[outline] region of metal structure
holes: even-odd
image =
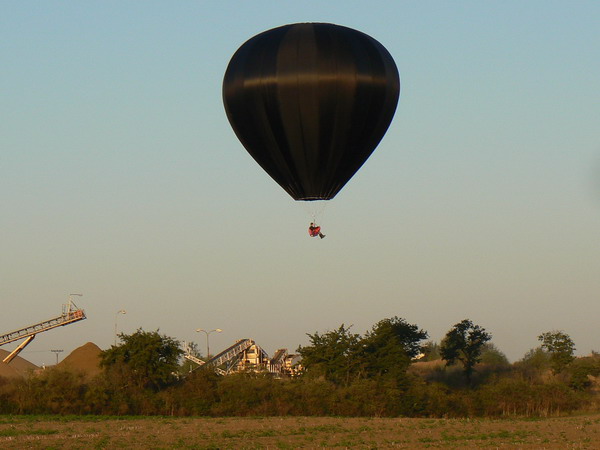
[[[213,367],[216,372],[222,375],[230,374],[241,356],[249,348],[255,343],[250,339],[241,339],[233,345],[211,358],[207,361],[203,361],[196,357],[188,353],[184,354],[185,358],[198,364],[201,366],[206,364]]]
[[[295,374],[290,369],[292,359],[297,355],[289,355],[286,349],[279,349],[275,354],[274,358],[270,359],[266,351],[259,346],[256,342],[251,339],[242,339],[213,357],[206,361],[202,360],[191,353],[190,347],[186,348],[185,358],[201,366],[211,366],[219,375],[227,375],[232,373],[245,371],[268,372],[276,376],[289,375]]]
[[[285,362],[288,355],[287,349],[278,349],[273,357],[270,361],[269,366],[269,371],[273,373],[283,373],[285,366]]]
[[[80,321],[86,319],[84,311],[76,306],[72,301],[71,296],[76,295],[80,296],[82,294],[70,294],[68,303],[63,305],[62,314],[56,317],[1,335],[0,336],[0,346],[23,339],[26,339],[2,361],[5,363],[10,363],[35,337],[39,333]]]

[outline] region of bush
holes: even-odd
[[[600,373],[600,357],[594,356],[575,359],[571,364],[568,370],[570,377],[569,385],[574,389],[581,391],[590,388],[592,385],[592,379],[589,377],[597,377]]]
[[[549,416],[572,412],[584,405],[583,399],[563,383],[556,382],[544,384],[527,382],[522,376],[517,378],[503,378],[496,382],[482,387],[477,391],[480,408],[480,414],[488,416]]]

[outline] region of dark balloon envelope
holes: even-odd
[[[226,71],[223,84],[223,98],[227,116],[236,134],[249,153],[272,178],[296,200],[327,200],[333,198],[370,156],[386,132],[396,109],[400,87],[398,70],[389,52],[378,42],[364,33],[342,26],[320,23],[303,23],[283,26],[259,34],[242,45],[233,56]]]

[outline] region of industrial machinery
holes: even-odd
[[[2,361],[5,363],[10,363],[35,337],[39,333],[70,324],[86,319],[84,310],[78,308],[71,299],[73,295],[81,296],[81,294],[71,294],[69,297],[69,302],[63,306],[61,315],[2,335],[0,335],[0,346],[23,339],[26,339]]]
[[[184,357],[200,366],[208,366],[213,368],[215,372],[221,375],[226,375],[237,372],[249,371],[268,372],[276,376],[287,375],[293,375],[291,368],[291,362],[297,363],[297,355],[289,355],[286,349],[278,349],[273,359],[270,359],[266,351],[259,346],[256,342],[251,339],[240,339],[234,344],[211,358],[207,361],[202,360],[196,356],[192,354],[191,349],[187,347]]]

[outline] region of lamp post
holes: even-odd
[[[207,362],[210,358],[209,343],[209,335],[213,332],[217,332],[219,333],[223,331],[223,330],[218,328],[209,331],[202,329],[197,329],[196,332],[202,332],[206,334],[206,338],[207,354],[206,359],[207,357]]]
[[[119,314],[126,314],[126,311],[122,309],[122,310],[117,311],[117,312],[115,315],[115,322],[114,341],[114,345],[116,348],[117,342],[117,321]]]
[[[59,353],[63,352],[65,350],[59,349],[54,349],[50,351],[56,354],[56,366],[58,363]]]

